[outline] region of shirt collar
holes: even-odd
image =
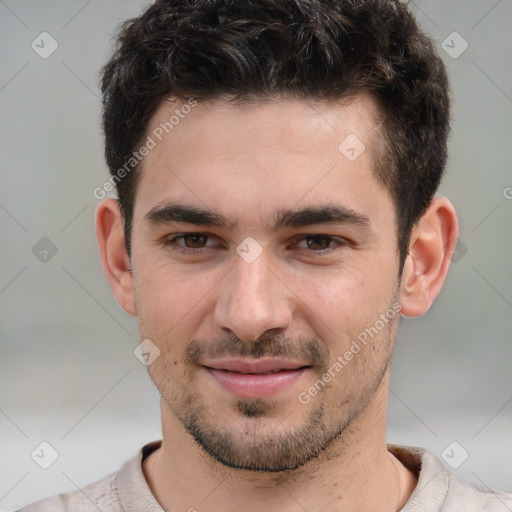
[[[441,509],[447,495],[449,486],[449,474],[439,459],[432,453],[422,448],[388,444],[388,450],[394,455],[409,469],[419,475],[417,485],[401,512],[430,512]],[[158,503],[152,493],[144,476],[142,466],[144,459],[161,446],[162,441],[158,440],[147,444],[140,450],[136,457],[125,463],[119,471],[116,483],[120,501],[124,512],[138,512],[142,510],[149,512],[163,512],[162,508]]]
[[[149,512],[163,512],[162,508],[158,503],[153,495],[145,478],[142,467],[142,463],[146,457],[161,446],[162,440],[147,443],[138,453],[136,457],[126,462],[119,471],[116,483],[120,501],[123,512],[139,512],[142,510]]]
[[[402,464],[418,475],[418,482],[413,492],[400,512],[431,512],[441,510],[447,496],[449,487],[449,474],[443,464],[434,454],[423,448],[388,444],[388,450],[399,459]]]

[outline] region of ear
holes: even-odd
[[[126,250],[122,216],[119,207],[118,200],[111,198],[105,198],[99,204],[96,210],[95,221],[96,236],[104,272],[116,299],[121,308],[129,314],[135,316],[136,312],[132,271],[128,254]]]
[[[455,210],[451,202],[445,198],[436,198],[430,204],[412,231],[408,254],[404,266],[401,283],[400,301],[402,306],[402,314],[413,317],[421,315],[427,312],[440,290],[445,280],[448,270],[458,239],[458,223]]]

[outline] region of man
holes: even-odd
[[[385,433],[390,364],[400,316],[419,316],[427,311],[442,287],[457,240],[457,217],[449,200],[434,197],[445,167],[449,112],[448,85],[444,65],[404,4],[389,0],[158,1],[149,7],[143,15],[123,25],[115,52],[102,72],[106,156],[119,199],[103,199],[96,212],[96,229],[103,267],[117,301],[127,313],[138,316],[142,348],[150,376],[161,394],[162,441],[150,443],[115,473],[79,491],[45,500],[22,510],[29,511],[261,511],[451,511],[512,510],[512,497],[456,480],[433,454],[423,449],[386,444]]]

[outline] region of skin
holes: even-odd
[[[96,211],[96,230],[104,271],[119,305],[129,314],[138,316],[141,339],[149,339],[161,352],[147,370],[161,394],[163,446],[146,459],[142,467],[151,490],[164,510],[259,511],[263,508],[287,511],[397,510],[404,505],[417,483],[417,477],[387,451],[385,435],[390,362],[397,332],[399,314],[379,330],[339,372],[334,372],[328,384],[305,404],[297,396],[315,384],[363,331],[399,303],[402,315],[417,316],[427,312],[444,281],[457,237],[457,218],[452,204],[445,198],[435,198],[414,229],[400,281],[394,206],[390,193],[378,183],[371,169],[378,157],[377,107],[370,96],[360,95],[348,102],[310,104],[297,99],[272,99],[265,102],[234,104],[221,99],[197,105],[145,158],[135,200],[131,259],[126,252],[122,220],[116,199],[103,199]],[[201,364],[221,356],[280,355],[311,365],[293,384],[271,396],[254,400],[236,397],[220,387]],[[363,218],[365,222],[320,223],[271,229],[272,218],[280,211],[322,207],[336,204]],[[156,224],[148,221],[147,212],[168,202],[219,212],[233,225],[216,227],[174,221]],[[349,161],[337,148],[349,134],[356,134],[367,148],[355,161]],[[248,237],[253,237],[263,252],[249,264],[235,250]],[[164,102],[150,121],[148,134],[173,114],[180,102]],[[185,233],[199,233],[205,236],[172,239]]]

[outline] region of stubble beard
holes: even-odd
[[[238,399],[234,407],[241,421],[233,428],[219,422],[203,403],[201,393],[186,393],[187,387],[178,384],[175,378],[165,378],[165,374],[171,375],[164,361],[161,370],[162,382],[149,370],[151,377],[166,404],[200,448],[216,461],[226,467],[242,470],[273,473],[294,470],[319,457],[335,440],[342,440],[345,432],[366,409],[374,396],[390,366],[396,332],[393,320],[376,343],[388,345],[378,367],[374,369],[367,365],[360,365],[364,382],[352,383],[354,391],[340,403],[327,404],[327,387],[310,401],[306,419],[298,426],[285,428],[286,417],[279,422],[278,401]],[[271,354],[261,349],[261,343],[257,348],[264,355],[283,355],[283,351],[278,350]],[[328,417],[329,409],[339,412],[337,416]],[[329,363],[324,361],[325,368],[318,374],[323,375]],[[371,354],[373,346],[369,345],[365,348]],[[242,352],[247,353],[252,349],[244,348]],[[272,421],[276,426],[268,427]]]

